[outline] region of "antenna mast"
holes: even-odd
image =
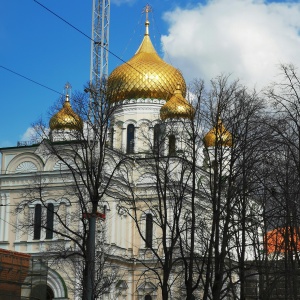
[[[93,88],[96,93],[101,93],[102,87],[101,89],[102,84],[106,82],[108,75],[108,60],[109,38],[110,11],[110,0],[93,0],[92,17],[92,31],[91,54],[90,77],[90,82]]]

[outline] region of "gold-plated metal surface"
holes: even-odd
[[[204,145],[207,147],[223,146],[232,147],[232,137],[231,133],[227,130],[220,119],[219,119],[216,127],[215,127],[208,132],[205,136],[203,140],[204,141]]]
[[[160,116],[162,120],[164,120],[170,118],[175,118],[180,119],[178,118],[193,119],[194,117],[195,111],[191,104],[189,104],[182,94],[180,85],[178,84],[176,89],[172,96],[162,107],[160,111]]]
[[[51,130],[66,130],[64,129],[73,130],[79,130],[79,131],[83,129],[83,122],[81,118],[74,112],[71,106],[69,99],[69,95],[66,95],[66,98],[62,109],[51,118],[49,124]]]
[[[180,71],[162,60],[157,53],[152,43],[148,33],[149,21],[146,19],[146,32],[139,48],[134,56],[126,63],[125,63],[113,70],[108,79],[108,96],[111,103],[126,99],[148,98],[152,98],[168,100],[172,97],[174,91],[179,82],[184,97],[186,93],[186,83]]]

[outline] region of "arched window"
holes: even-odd
[[[159,151],[160,142],[161,134],[160,124],[156,124],[154,127],[154,138],[153,143],[155,153],[157,151]]]
[[[129,154],[133,154],[134,152],[134,145],[135,143],[134,138],[135,132],[135,128],[133,124],[129,124],[127,127],[127,153]]]
[[[175,135],[170,135],[169,138],[169,155],[175,155],[176,153],[176,139]]]
[[[146,247],[152,247],[153,235],[153,218],[152,214],[148,213],[147,215],[146,213],[146,236],[145,234]]]
[[[151,294],[150,296],[149,294],[145,296],[144,300],[152,300]]]
[[[34,286],[31,291],[30,295],[30,299],[41,299],[50,300],[54,299],[54,293],[52,289],[48,286],[44,284],[39,284],[35,286]]]
[[[40,239],[41,235],[41,204],[37,204],[35,207],[34,218],[34,234],[33,239]]]
[[[52,239],[53,237],[53,232],[54,214],[54,205],[51,203],[49,203],[47,207],[47,215],[46,232],[46,239]]]
[[[48,286],[47,287],[47,300],[51,300],[54,299],[54,293],[52,289]]]

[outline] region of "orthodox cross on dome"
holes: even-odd
[[[146,14],[146,20],[145,24],[146,26],[146,30],[145,35],[149,35],[149,20],[148,16],[149,12],[152,12],[152,7],[148,4],[147,3],[142,12]]]
[[[65,91],[65,95],[70,95],[71,93],[72,86],[70,86],[72,85],[68,82],[67,81],[64,87]]]
[[[147,14],[146,15],[146,23],[148,20],[148,13],[151,12],[152,12],[152,7],[148,4],[147,3],[143,10],[143,13]]]

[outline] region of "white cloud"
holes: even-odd
[[[24,141],[31,142],[29,141],[35,142],[44,138],[47,138],[49,133],[49,128],[43,128],[35,127],[37,128],[32,127],[28,127],[24,133],[21,137],[20,141]]]
[[[261,87],[274,80],[274,76],[278,73],[278,64],[283,63],[292,63],[300,67],[300,57],[299,53],[300,45],[300,2],[265,3],[261,0],[213,0],[204,5],[199,5],[191,9],[176,8],[178,9],[165,13],[164,18],[169,24],[169,34],[162,37],[163,47],[166,53],[165,58],[181,69],[187,81],[197,78],[208,80],[222,73],[229,74],[250,86]]]
[[[23,133],[22,137],[21,135],[21,140],[19,141],[30,141],[34,139],[36,135],[36,130],[32,127],[30,127],[26,129],[25,133]]]

